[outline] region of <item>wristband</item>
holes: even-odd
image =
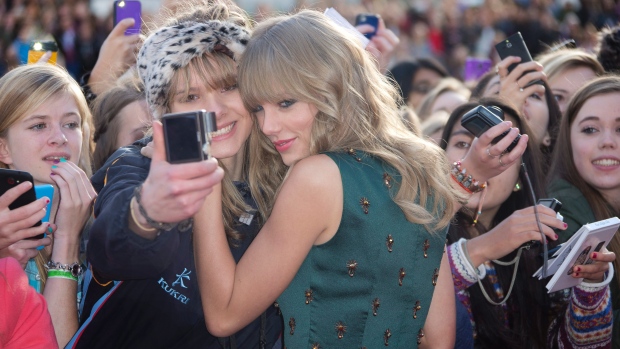
[[[48,279],[53,278],[59,278],[71,280],[78,282],[78,278],[72,274],[72,272],[64,270],[56,269],[48,269],[47,275]]]
[[[158,230],[170,231],[171,230],[178,227],[179,231],[183,232],[187,231],[192,228],[193,224],[193,218],[188,218],[176,223],[164,223],[156,221],[148,216],[144,208],[141,203],[141,192],[142,184],[141,184],[135,188],[134,193],[135,200],[138,206],[139,211],[146,221],[149,226]],[[140,224],[138,224],[139,227],[144,227]],[[134,216],[134,220],[137,221]],[[144,230],[148,230],[148,228]],[[132,213],[133,216],[133,210]]]
[[[135,188],[134,193],[135,200],[138,206],[140,212],[147,222],[148,225],[155,229],[169,231],[176,227],[177,223],[164,223],[156,221],[149,217],[141,203],[141,192],[142,184],[141,184]]]
[[[135,214],[130,201],[130,206],[129,208],[131,216],[134,222],[137,226],[140,229],[147,232],[154,231],[158,229],[151,227],[146,227],[141,224],[138,220]],[[135,200],[135,196],[131,199],[134,200]]]

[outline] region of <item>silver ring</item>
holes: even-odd
[[[495,70],[495,74],[498,75],[499,75],[499,67],[500,66],[496,65]]]
[[[499,158],[499,163],[501,167],[505,167],[507,165],[503,164],[503,163],[501,159],[501,155]]]
[[[524,89],[523,88],[519,88],[520,93],[521,92],[524,92]]]
[[[492,158],[495,158],[499,155],[492,155],[490,152],[490,147],[488,147],[487,149],[486,147],[486,152],[488,156]]]

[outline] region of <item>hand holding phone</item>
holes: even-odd
[[[479,79],[479,78],[490,70],[492,63],[490,59],[486,58],[467,57],[465,62],[464,73],[464,81],[475,81]]]
[[[211,134],[217,130],[215,116],[215,112],[208,112],[204,110],[169,114],[165,114],[161,119],[163,127],[164,140],[166,151],[166,159],[169,163],[173,164],[202,161],[210,157]]]
[[[125,31],[125,35],[135,35],[140,33],[141,27],[141,5],[140,1],[122,0],[114,2],[114,27],[122,20],[126,18],[134,18],[134,25]]]
[[[47,61],[48,63],[55,64],[57,60],[58,47],[55,41],[32,41],[28,53],[28,64],[38,63],[39,61],[46,52],[51,52],[51,56]]]
[[[521,58],[520,62],[511,64],[507,69],[509,74],[519,64],[533,61],[533,60],[520,32],[517,32],[506,39],[495,45],[496,50],[502,60],[503,60],[510,56],[515,56]],[[543,80],[534,80],[529,82],[520,88],[525,88],[530,86],[533,84],[543,84]],[[528,73],[531,71],[526,71],[523,75]]]
[[[461,125],[477,137],[479,137],[490,128],[503,122],[503,112],[499,107],[493,106],[487,107],[480,105],[467,112],[462,118]],[[508,147],[504,152],[506,153],[511,151],[518,143],[521,137],[520,133]],[[499,136],[494,138],[491,143],[495,144],[498,142],[510,132],[506,131]]]
[[[29,239],[36,240],[44,238],[43,229],[41,219],[44,214],[43,212],[44,206],[42,201],[37,202],[32,176],[27,172],[5,169],[0,169],[0,242],[5,237],[10,237],[13,242],[24,239]],[[15,215],[10,211],[20,210],[22,213]],[[31,236],[38,231],[42,232],[39,235]],[[33,232],[31,228],[37,228]],[[3,229],[9,229],[7,232]]]
[[[364,25],[369,25],[373,27],[374,29],[370,32],[364,33],[364,36],[369,39],[370,39],[375,35],[376,35],[379,24],[379,18],[377,15],[365,13],[364,13],[356,15],[355,26]]]

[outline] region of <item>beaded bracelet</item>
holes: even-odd
[[[75,276],[69,271],[58,269],[48,269],[47,275],[48,279],[53,278],[59,278],[71,280],[78,282],[78,278]]]
[[[479,192],[483,190],[486,186],[486,182],[481,184],[470,175],[468,175],[466,169],[462,168],[462,164],[460,160],[453,163],[451,174],[453,179],[466,191],[471,194]]]
[[[77,277],[83,274],[85,271],[84,265],[83,267],[81,263],[76,262],[69,264],[62,264],[54,261],[50,259],[45,265],[44,263],[44,268],[48,270],[48,271],[53,270],[65,271],[72,275],[72,276]]]

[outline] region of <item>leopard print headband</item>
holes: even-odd
[[[214,20],[206,22],[187,22],[160,29],[148,37],[138,53],[137,62],[140,78],[144,82],[148,104],[156,120],[164,114],[164,106],[173,75],[179,69],[186,66],[194,58],[210,52],[222,52],[236,61],[243,52],[248,42],[250,35],[247,30],[233,23]]]

